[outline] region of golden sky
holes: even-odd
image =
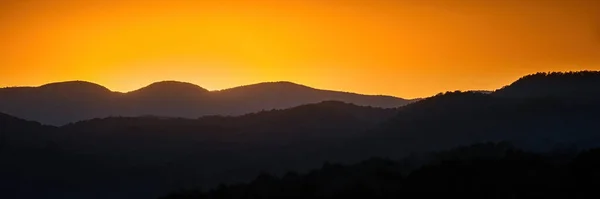
[[[588,0],[401,0],[307,0],[271,1],[249,0],[164,0],[0,0],[0,86],[39,85],[55,81],[82,80],[94,82],[118,91],[129,91],[159,80],[175,80],[191,82],[211,90],[267,81],[285,80],[320,88],[371,94],[385,94],[408,98],[429,96],[447,90],[496,89],[526,74],[541,71],[600,70],[600,1]]]

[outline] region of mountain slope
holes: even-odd
[[[296,143],[308,141],[317,142],[322,138],[334,139],[354,136],[385,121],[396,114],[397,109],[387,109],[357,106],[352,104],[334,101],[328,101],[320,103],[304,105],[288,109],[264,111],[238,116],[208,116],[195,119],[160,117],[113,117],[83,121],[63,126],[61,130],[83,138],[87,136],[95,136],[88,141],[98,144],[100,138],[108,138],[116,140],[127,137],[136,142],[145,139],[156,139],[163,142],[167,138],[173,140],[194,144],[195,140],[200,141],[208,145],[219,145],[219,147],[238,147],[250,144],[251,146],[282,145],[292,142]]]
[[[216,98],[225,101],[232,101],[231,113],[236,114],[266,110],[274,108],[278,109],[287,108],[303,104],[317,103],[323,101],[341,101],[362,106],[370,106],[386,108],[391,108],[403,106],[409,102],[408,100],[400,100],[397,98],[389,96],[373,96],[342,92],[316,89],[301,85],[296,84],[289,82],[268,82],[238,87],[214,92]]]
[[[590,99],[595,99],[600,98],[600,71],[580,71],[576,72],[562,72],[538,73],[525,76],[511,84],[495,91],[493,95],[502,97],[523,98],[542,98],[546,97],[561,98],[580,98],[584,97]]]
[[[209,91],[199,86],[189,83],[173,81],[163,81],[150,84],[143,88],[126,93],[120,98],[117,103],[120,107],[117,108],[113,115],[118,116],[132,116],[151,115],[177,117],[195,118],[207,114],[218,114],[219,110],[215,110],[214,100],[212,100]]]
[[[396,157],[403,154],[398,152],[412,152],[438,150],[472,143],[494,141],[509,141],[520,147],[530,150],[549,150],[553,148],[572,145],[584,148],[596,147],[600,146],[600,135],[596,124],[600,119],[600,104],[586,100],[582,100],[547,98],[512,98],[496,97],[492,95],[470,92],[453,92],[432,97],[401,108],[397,115],[364,138],[358,141],[359,151],[367,156],[376,154]]]
[[[55,129],[54,127],[44,126],[36,122],[23,120],[6,114],[0,113],[0,152],[7,150],[13,150],[16,148],[40,148],[45,146],[49,140],[49,136],[51,136],[47,134],[53,133]]]
[[[99,85],[87,82],[79,81],[74,81],[70,82],[65,82],[48,84],[38,87],[16,87],[0,89],[0,111],[14,116],[47,124],[62,124],[66,122],[95,117],[110,115],[113,110],[112,104],[115,104],[115,100],[119,97],[119,93],[114,93],[107,89]]]
[[[288,82],[261,83],[212,92],[193,84],[173,81],[158,82],[137,90],[126,93],[113,92],[99,85],[87,82],[74,81],[70,82],[53,83],[38,87],[16,87],[0,89],[0,111],[22,118],[39,121],[45,124],[62,125],[69,123],[88,119],[115,116],[138,116],[151,115],[173,117],[195,118],[208,115],[240,115],[265,110],[290,108],[301,105],[333,100],[366,106],[383,107],[398,107],[406,104],[411,101],[388,96],[372,96],[341,92],[316,89]]]
[[[138,198],[155,197],[182,186],[212,185],[216,182],[247,179],[262,169],[277,172],[282,172],[288,169],[298,169],[309,168],[333,157],[325,151],[340,140],[356,137],[366,129],[372,128],[395,114],[396,109],[386,109],[358,106],[341,102],[328,101],[316,104],[303,105],[289,109],[265,111],[233,117],[223,116],[209,116],[196,119],[157,117],[112,117],[78,122],[57,128],[54,137],[61,150],[51,153],[45,153],[41,160],[36,153],[18,152],[14,159],[29,159],[34,157],[36,164],[15,160],[15,165],[7,169],[0,164],[0,170],[12,171],[26,169],[25,173],[14,172],[13,178],[26,178],[36,179],[36,186],[53,187],[49,190],[23,193],[18,189],[5,191],[5,193],[14,193],[39,198],[70,192],[76,187],[83,194],[63,198],[91,198],[90,193],[99,198],[103,198],[101,193],[110,193],[110,198],[127,198],[127,194],[145,192]],[[45,168],[49,163],[38,163],[52,159],[52,172]],[[22,184],[18,186],[28,187],[29,185]]]

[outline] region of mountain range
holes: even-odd
[[[115,116],[142,116],[149,115],[171,117],[196,118],[209,115],[240,115],[264,110],[281,109],[325,101],[341,101],[358,105],[388,108],[403,106],[413,101],[390,96],[376,96],[317,89],[289,82],[272,82],[256,84],[215,91],[209,91],[199,86],[185,82],[169,81],[157,82],[140,89],[125,93],[114,92],[102,86],[93,83],[81,81],[72,81],[47,84],[39,87],[12,87],[0,89],[0,111],[18,117],[37,121],[45,124],[60,125],[83,120]]]
[[[600,146],[600,136],[597,125],[600,120],[600,72],[582,71],[563,73],[540,73],[529,75],[493,92],[446,92],[395,108],[368,107],[339,101],[326,101],[275,110],[265,110],[234,116],[220,115],[204,116],[192,119],[151,115],[134,117],[126,116],[105,117],[75,122],[60,126],[53,126],[18,118],[10,114],[0,114],[0,154],[4,160],[0,167],[0,191],[10,198],[153,198],[179,189],[216,186],[220,183],[244,182],[252,179],[263,170],[278,176],[290,170],[302,172],[319,167],[324,162],[352,163],[374,157],[397,159],[415,154],[484,142],[509,142],[521,148],[533,151],[550,151],[560,148],[572,148],[585,149]],[[103,94],[107,89],[83,89],[88,93],[77,96],[92,96],[99,91]],[[145,92],[138,91],[127,94],[135,97],[146,96]],[[188,89],[199,89],[186,83]],[[174,91],[168,85],[165,92]],[[160,86],[152,89],[161,90]]]

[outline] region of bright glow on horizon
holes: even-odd
[[[82,80],[100,84],[112,90],[124,92],[140,88],[156,81],[171,80],[190,82],[211,90],[215,90],[268,81],[289,81],[317,88],[369,94],[384,94],[407,98],[424,97],[448,90],[493,90],[510,83],[523,75],[536,72],[580,70],[600,70],[600,9],[600,2],[583,0],[563,1],[556,0],[540,1],[493,0],[487,1],[464,0],[344,1],[263,1],[241,0],[217,1],[160,0],[82,1],[66,0],[40,1],[2,0],[0,7],[0,86],[35,86],[57,81]]]

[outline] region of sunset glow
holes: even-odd
[[[290,81],[318,88],[373,94],[384,94],[407,98],[424,97],[448,90],[495,89],[507,84],[526,74],[545,71],[600,70],[600,9],[600,1],[516,0],[465,1],[421,0],[330,1],[316,0],[290,1],[264,1],[242,0],[219,1],[95,0],[0,0],[0,86],[35,86],[55,81],[82,80],[98,83],[116,91],[130,91],[160,80],[174,80],[190,82],[212,90],[268,81]]]

